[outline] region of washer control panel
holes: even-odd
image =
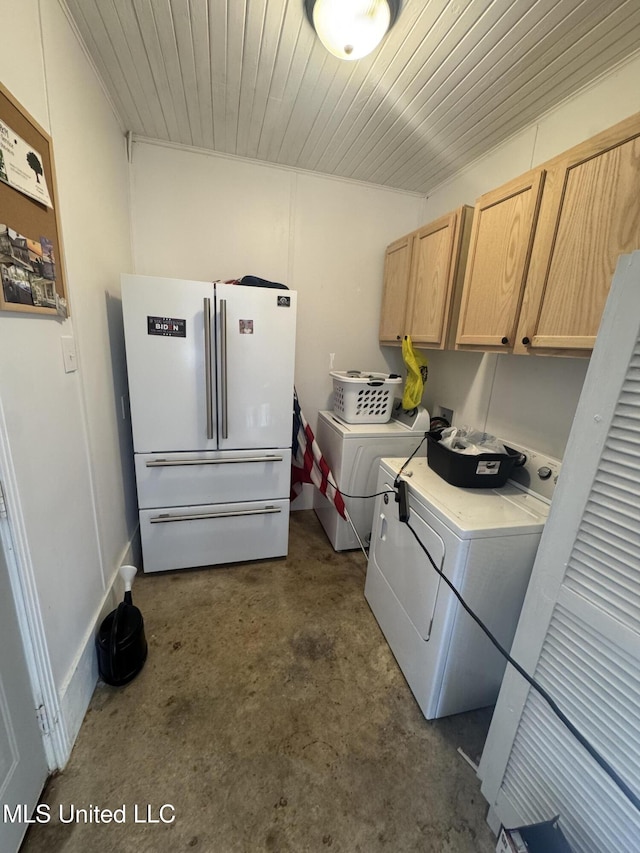
[[[529,491],[549,502],[552,498],[561,468],[560,460],[545,455],[526,447],[512,442],[507,439],[503,439],[504,444],[524,455],[525,459],[523,464],[515,466],[512,470],[509,480],[524,490]]]

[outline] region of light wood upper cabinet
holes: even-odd
[[[469,346],[488,349],[496,346],[502,350],[513,347],[517,322],[535,229],[536,217],[544,180],[544,170],[538,169],[530,172],[500,188],[481,196],[476,205],[456,341],[457,348]]]
[[[459,209],[419,229],[414,235],[406,323],[406,333],[410,335],[414,344],[432,347],[443,348],[447,345],[450,329],[455,334],[470,235],[473,210],[466,205]]]
[[[633,116],[546,164],[547,174],[514,350],[518,352],[559,352],[565,354],[581,354],[592,349],[619,255],[640,248],[640,116]]]
[[[424,348],[444,348],[453,342],[456,326],[473,214],[472,207],[463,206],[457,210],[434,221],[390,245],[387,250],[385,260],[384,289],[381,314],[380,341],[384,343],[401,343],[404,334],[410,335],[414,344]]]
[[[640,113],[577,146],[510,183],[480,198],[477,203],[455,348],[552,355],[590,355],[619,255],[640,248]]]
[[[387,247],[385,255],[384,272],[384,286],[379,334],[380,342],[400,342],[404,333],[404,324],[406,309],[411,261],[411,254],[413,242],[413,234],[409,234],[395,241]]]

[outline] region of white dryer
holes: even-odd
[[[364,594],[425,717],[431,719],[491,705],[496,702],[506,663],[432,567],[407,526],[400,521],[392,485],[404,459],[383,459],[375,491],[389,490],[389,494],[377,498]],[[510,649],[560,465],[557,461],[518,447],[528,457],[524,468],[513,469],[521,484],[511,480],[500,489],[466,489],[452,486],[429,468],[425,458],[413,460],[402,475],[409,485],[409,522],[436,563],[505,649]]]
[[[357,424],[344,422],[331,411],[319,411],[316,440],[341,490],[352,495],[374,495],[381,457],[387,456],[409,457],[420,443],[429,429],[430,418],[426,409],[422,406],[410,413],[405,412],[395,405],[391,420],[386,423]],[[359,543],[351,527],[338,513],[333,506],[317,489],[314,495],[314,509],[334,549],[339,551],[359,548]],[[356,499],[344,498],[348,513],[363,542],[369,544],[375,503],[374,499]],[[418,454],[426,455],[426,440]]]

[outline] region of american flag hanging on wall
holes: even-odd
[[[301,411],[296,390],[294,389],[293,433],[292,442],[291,501],[301,492],[303,483],[310,483],[316,486],[323,495],[334,504],[335,508],[343,518],[347,518],[345,503],[339,489],[334,485],[335,479],[317,444],[313,433]]]

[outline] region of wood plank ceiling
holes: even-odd
[[[362,60],[347,63],[331,56],[318,41],[303,12],[303,0],[65,0],[126,128],[136,135],[424,193],[633,52],[640,46],[640,2],[636,0],[405,0],[396,24],[377,51]]]

